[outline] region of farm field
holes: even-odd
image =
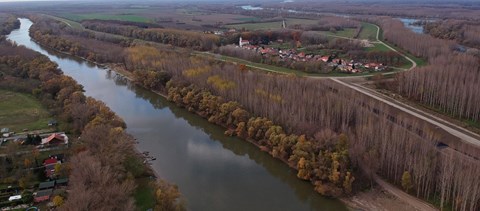
[[[345,29],[338,31],[334,32],[328,31],[323,31],[320,33],[325,33],[325,34],[333,36],[337,36],[349,38],[353,38],[356,29],[352,28],[345,28]]]
[[[84,14],[61,14],[61,16],[70,20],[77,21],[87,20],[91,19],[108,20],[131,21],[132,22],[146,22],[144,23],[152,22],[153,20],[147,17],[131,14],[115,14],[95,13],[86,13]]]
[[[362,22],[362,29],[359,35],[358,39],[367,39],[372,41],[376,41],[377,28],[375,25],[368,23]]]
[[[366,51],[371,52],[386,52],[393,51],[384,45],[380,43],[373,43],[374,47],[369,47],[365,48]]]
[[[260,30],[277,29],[281,29],[282,27],[282,21],[274,21],[272,22],[266,22],[252,23],[248,23],[236,24],[228,25],[225,27],[238,29],[255,30]],[[287,27],[292,25],[296,25],[298,24],[303,25],[307,25],[314,24],[318,23],[318,20],[307,19],[303,19],[288,18],[286,21]]]
[[[0,90],[0,128],[10,128],[10,131],[18,132],[24,129],[33,130],[43,129],[48,128],[48,123],[50,115],[46,109],[32,96],[26,94],[20,93],[4,90]]]

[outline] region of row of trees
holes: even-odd
[[[197,50],[210,50],[219,45],[220,39],[218,36],[210,34],[205,34],[201,32],[185,31],[173,29],[166,29],[158,28],[148,29],[142,28],[135,26],[130,25],[125,25],[113,23],[97,22],[90,21],[88,22],[84,22],[83,24],[86,28],[98,31],[115,34],[133,38],[173,45],[174,46],[191,48]]]
[[[213,95],[210,92],[199,89],[192,85],[185,87],[181,86],[181,82],[170,81],[167,86],[168,92],[168,100],[175,102],[179,106],[184,107],[190,111],[195,112],[209,121],[227,128],[226,134],[233,135],[249,140],[274,156],[284,161],[294,168],[298,170],[297,177],[304,180],[308,180],[315,184],[315,189],[323,195],[332,196],[339,196],[343,194],[348,194],[352,192],[352,184],[355,179],[349,162],[348,149],[348,141],[346,135],[337,135],[330,131],[326,131],[324,136],[316,137],[320,140],[316,141],[307,139],[305,135],[287,134],[281,126],[275,124],[269,119],[255,116],[251,114],[234,101],[226,101],[221,97]]]
[[[30,35],[38,42],[47,47],[71,54],[72,55],[82,57],[92,61],[99,62],[99,63],[112,62],[117,63],[122,62],[123,47],[121,45],[123,44],[128,46],[130,41],[119,39],[111,39],[105,36],[101,37],[91,33],[80,33],[74,30],[69,29],[67,25],[62,22],[55,21],[46,17],[39,16],[35,16],[32,20],[36,23],[30,28]]]
[[[480,25],[476,22],[472,21],[458,20],[442,20],[444,21],[425,22],[424,27],[424,32],[432,36],[443,39],[455,40],[460,43],[467,46],[475,48],[480,48],[480,39],[478,35],[480,32]]]

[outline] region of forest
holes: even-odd
[[[478,36],[480,33],[480,26],[477,22],[473,21],[457,20],[453,20],[449,19],[449,20],[430,21],[423,23],[425,32],[430,35],[437,38],[450,40],[454,40],[463,45],[468,46],[474,48],[480,48],[480,37]]]
[[[183,107],[225,127],[227,135],[237,135],[251,142],[297,169],[299,178],[309,180],[315,185],[317,191],[323,194],[336,196],[358,190],[358,186],[363,175],[370,180],[376,173],[396,185],[411,184],[404,187],[406,191],[428,200],[439,199],[439,207],[449,207],[456,210],[475,210],[479,208],[480,190],[479,180],[466,176],[480,174],[480,165],[474,161],[465,161],[463,157],[457,153],[444,153],[437,148],[438,135],[418,120],[407,115],[397,115],[395,122],[390,120],[387,115],[396,112],[386,105],[356,92],[328,79],[313,79],[262,73],[241,66],[198,57],[157,46],[136,43],[123,50],[124,67],[133,74],[136,82],[148,88],[160,91],[168,95],[168,99]],[[406,37],[410,36],[406,30],[400,30],[397,35],[392,31],[400,26],[393,20],[373,20],[384,29],[385,39],[400,46],[415,55],[425,57],[431,62],[449,52],[448,41],[428,38],[423,35],[407,42]],[[468,93],[461,105],[443,105],[447,108],[475,117],[475,103],[476,96]],[[454,82],[469,78],[474,78],[471,72],[449,77],[459,89],[476,86],[475,81],[464,83]],[[426,83],[417,85],[422,87],[410,92],[430,91],[426,100],[433,100],[441,94],[447,95],[431,88]],[[409,80],[410,84],[421,81],[423,77],[408,79],[409,74],[428,74],[424,71],[413,71],[401,75],[398,80]],[[437,81],[443,82],[448,78],[434,69],[429,74],[439,74]],[[471,55],[452,55],[459,58],[468,61]],[[51,47],[47,39],[38,39],[40,43]],[[408,128],[420,128],[422,132],[415,132]],[[411,127],[404,127],[394,122],[411,125]],[[36,28],[31,33],[48,28]],[[424,76],[423,80],[433,80]],[[101,40],[104,44],[109,41]],[[61,37],[68,40],[68,36]]]

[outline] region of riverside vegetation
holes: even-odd
[[[113,112],[103,103],[83,94],[82,86],[78,84],[71,78],[62,74],[61,70],[45,56],[21,46],[17,46],[6,41],[4,36],[0,36],[0,88],[34,95],[50,113],[64,123],[60,125],[61,129],[69,133],[74,137],[82,136],[72,141],[71,155],[68,169],[69,181],[69,190],[75,193],[68,195],[63,205],[58,208],[62,210],[135,210],[135,202],[133,196],[136,185],[136,179],[151,176],[153,172],[147,167],[142,167],[141,161],[133,147],[134,139],[123,130],[127,127],[122,119]],[[155,188],[156,210],[182,210],[183,206],[178,199],[180,196],[176,187],[161,180],[152,184]],[[138,162],[141,167],[131,168],[130,162]],[[103,197],[97,197],[101,191]],[[9,32],[16,27],[8,28]]]

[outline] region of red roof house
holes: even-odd
[[[48,137],[44,139],[42,139],[42,144],[54,144],[52,145],[59,144],[68,143],[68,139],[66,135],[64,134],[53,133]]]

